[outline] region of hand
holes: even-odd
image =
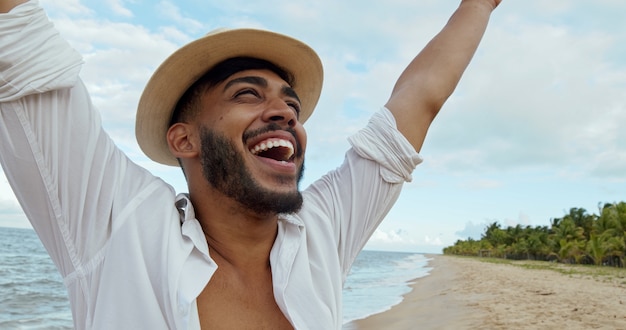
[[[470,2],[475,1],[473,2],[480,1],[488,5],[489,5],[494,9],[500,4],[502,0],[462,0],[462,2]]]

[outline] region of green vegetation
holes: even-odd
[[[511,260],[526,260],[549,261],[565,264],[572,264],[608,266],[624,268],[624,261],[626,253],[626,202],[607,204],[600,208],[600,215],[588,214],[584,208],[572,208],[565,217],[552,219],[550,226],[524,227],[518,225],[514,227],[502,228],[498,221],[487,226],[480,240],[471,239],[459,240],[452,246],[444,248],[444,254],[456,255],[490,257]]]

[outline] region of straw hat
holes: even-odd
[[[175,52],[162,63],[149,80],[140,99],[137,110],[135,131],[137,140],[143,152],[151,159],[161,164],[178,166],[178,163],[169,150],[166,138],[166,134],[172,113],[179,99],[192,84],[216,64],[233,57],[253,57],[269,61],[291,73],[294,78],[293,88],[299,96],[302,106],[299,118],[300,122],[305,122],[313,112],[322,89],[323,73],[321,61],[315,52],[306,44],[287,36],[267,31],[252,29],[222,29],[211,32],[205,36],[186,45]]]

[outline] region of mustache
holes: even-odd
[[[295,129],[291,127],[286,128],[282,128],[281,126],[276,123],[272,122],[265,126],[257,129],[244,132],[243,136],[243,140],[244,144],[250,139],[262,134],[275,131],[285,131],[291,134],[296,142],[296,156],[301,156],[302,152],[301,143],[297,137]]]

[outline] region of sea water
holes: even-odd
[[[73,329],[73,323],[66,290],[61,277],[34,231],[30,229],[0,228],[0,329]]]
[[[347,278],[343,288],[344,323],[362,318],[385,311],[402,301],[404,295],[408,293],[413,280],[428,275],[431,268],[427,267],[429,259],[422,254],[414,253],[373,251],[363,250],[355,261]]]
[[[62,279],[34,231],[30,229],[4,228],[0,226],[0,329],[72,329],[73,324],[67,294]],[[344,323],[387,310],[402,300],[402,296],[410,291],[411,280],[427,275],[430,269],[427,265],[428,260],[423,254],[394,252],[362,251],[354,263],[344,286],[343,294],[344,304]]]

